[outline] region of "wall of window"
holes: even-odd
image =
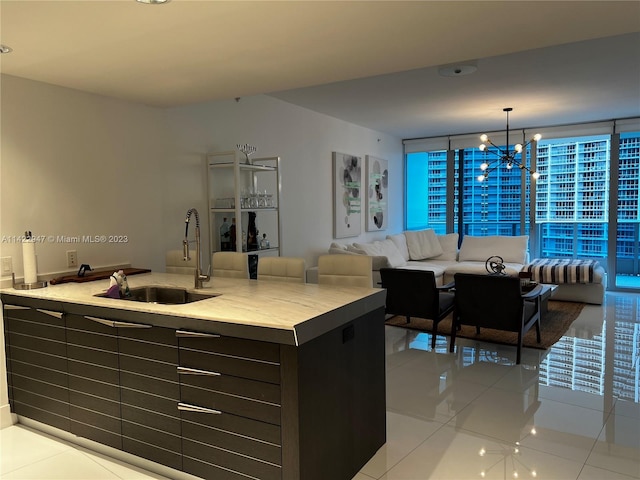
[[[616,285],[624,287],[640,288],[640,131],[634,130],[612,135],[616,127],[610,121],[583,128],[552,129],[548,139],[542,138],[535,146],[535,152],[527,151],[524,164],[540,174],[536,181],[524,170],[498,166],[483,183],[477,180],[482,162],[496,157],[491,151],[483,152],[476,148],[451,148],[455,153],[454,167],[447,168],[447,148],[420,151],[420,142],[405,143],[407,180],[406,201],[406,229],[433,228],[436,232],[459,231],[464,235],[532,235],[531,257],[596,259],[615,270]],[[454,206],[447,209],[448,185],[453,185]],[[439,144],[432,140],[424,145]],[[633,119],[636,126],[640,119]]]

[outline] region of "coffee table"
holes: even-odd
[[[553,296],[559,285],[553,284],[539,284],[541,288],[538,295],[540,303],[540,315],[542,320],[544,316],[548,310],[548,302],[549,298]]]

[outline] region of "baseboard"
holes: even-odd
[[[10,410],[10,406],[11,405],[8,404],[0,406],[0,429],[3,429],[17,423],[18,419],[17,415],[13,414]]]

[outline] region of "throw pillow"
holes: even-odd
[[[346,247],[347,251],[354,254],[364,255],[368,254],[365,251],[355,246],[357,244],[348,244]]]
[[[330,246],[328,252],[331,254],[345,254],[350,253],[347,251],[347,247],[346,245],[333,242]]]
[[[490,256],[499,256],[503,258],[504,262],[525,264],[528,250],[528,236],[482,236],[482,237],[466,235],[463,239],[459,254],[459,261],[480,261],[485,262]]]
[[[409,252],[408,250],[406,236],[402,233],[398,234],[392,235],[387,235],[386,239],[392,240],[406,261],[410,260]]]
[[[428,230],[412,231],[405,231],[405,235],[410,258],[412,260],[420,260],[435,257],[440,255],[443,253],[443,249],[433,229],[426,229]]]
[[[369,243],[359,244],[361,243],[354,243],[354,246],[358,249],[364,251],[367,255],[376,256],[383,256],[387,258],[390,267],[394,268],[406,265],[406,262],[392,240],[385,240],[383,241],[377,241]]]
[[[450,233],[452,234],[441,235],[437,235],[438,240],[444,252],[441,255],[431,258],[431,260],[456,261],[458,253],[458,241],[459,237],[458,233]]]

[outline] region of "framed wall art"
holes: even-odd
[[[357,236],[361,233],[362,189],[362,161],[361,157],[336,152],[332,153],[333,168],[333,204],[334,226],[334,238],[341,238]]]
[[[388,207],[387,203],[388,199],[388,161],[386,160],[367,155],[365,158],[366,176],[366,182],[365,197],[366,201],[365,210],[366,214],[365,219],[365,227],[366,231],[373,231],[386,230],[388,223]]]

